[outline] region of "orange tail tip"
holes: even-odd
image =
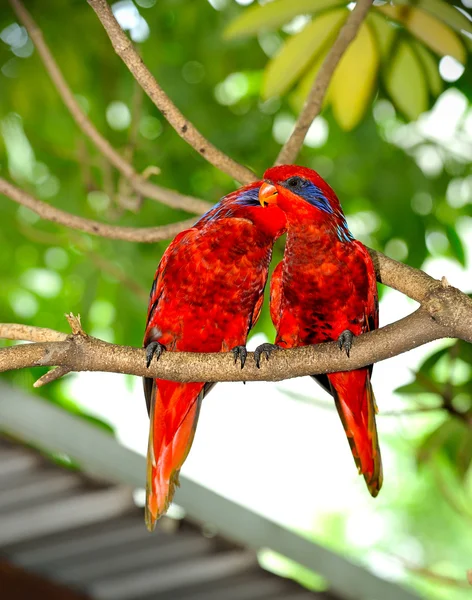
[[[145,522],[147,529],[151,532],[155,529],[157,520],[166,513],[173,499],[175,492],[175,488],[180,486],[178,470],[172,474],[168,483],[160,487],[153,485],[152,481],[156,481],[158,474],[158,469],[148,462],[148,473],[146,489]]]
[[[383,481],[383,471],[375,416],[377,409],[368,371],[360,368],[360,370],[329,375],[330,382],[337,409],[345,430],[359,473],[363,475],[370,493],[374,498],[379,494]]]

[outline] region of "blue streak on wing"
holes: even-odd
[[[344,218],[342,225],[338,225],[336,229],[336,233],[338,238],[341,242],[349,242],[353,241],[354,238],[350,232],[348,228],[347,223]]]
[[[259,186],[251,189],[246,190],[239,195],[236,200],[236,204],[243,206],[260,206],[259,197]]]
[[[206,222],[216,220],[220,218],[231,218],[234,214],[234,208],[237,207],[260,206],[259,199],[259,186],[242,192],[237,197],[233,197],[230,203],[228,201],[231,195],[223,197],[218,203],[202,216],[198,223],[202,224]]]

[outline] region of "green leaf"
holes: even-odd
[[[388,92],[398,109],[410,120],[415,120],[419,115],[427,110],[428,106],[428,90],[423,72],[422,65],[417,57],[410,44],[405,41],[401,41],[398,45],[397,51],[393,57],[385,77],[385,84]]]
[[[314,59],[336,35],[349,14],[346,9],[338,9],[324,14],[317,17],[300,32],[289,38],[280,51],[268,64],[264,73],[263,96],[267,98],[285,93]]]
[[[460,478],[463,480],[469,471],[472,461],[472,433],[469,428],[464,428],[463,433],[458,445],[457,451],[454,457],[455,459],[453,462],[457,469]]]
[[[307,73],[302,78],[295,91],[290,95],[290,102],[295,111],[300,111],[314,83],[320,68],[326,56],[328,50],[324,49],[315,59],[313,65],[311,65]],[[323,107],[327,106],[330,91],[330,87],[329,87],[323,101]]]
[[[461,240],[455,229],[451,226],[449,224],[446,228],[446,233],[450,246],[452,253],[454,256],[462,266],[465,266],[466,261],[464,248]]]
[[[412,46],[418,55],[424,69],[429,85],[430,90],[435,97],[439,96],[444,87],[444,83],[439,74],[439,70],[437,61],[429,51],[420,43],[416,41],[412,41]]]
[[[263,5],[255,5],[246,10],[225,29],[224,36],[228,39],[240,38],[254,35],[262,31],[273,30],[283,25],[295,17],[302,14],[313,14],[334,7],[347,4],[345,0],[276,0]]]
[[[422,373],[429,374],[433,368],[439,361],[443,356],[447,355],[450,351],[450,346],[443,348],[434,353],[430,356],[421,364],[419,369]]]
[[[427,392],[423,386],[416,380],[410,383],[399,387],[395,389],[395,393],[407,395],[414,395],[423,394]]]
[[[458,427],[458,422],[454,419],[448,418],[435,429],[427,435],[418,448],[417,453],[417,460],[418,464],[423,464],[429,461],[433,457],[435,453],[441,450],[449,438],[457,433]]]
[[[374,12],[370,12],[367,18],[367,21],[372,30],[375,37],[382,61],[384,61],[390,58],[390,52],[394,41],[398,32],[398,28],[393,27],[384,16]]]

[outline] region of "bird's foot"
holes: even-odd
[[[148,344],[145,349],[146,351],[146,365],[148,369],[153,359],[154,355],[157,361],[165,350],[166,350],[165,346],[158,342],[155,341]]]
[[[338,345],[341,351],[344,349],[348,357],[350,356],[350,351],[352,347],[352,343],[355,336],[350,330],[347,329],[342,332],[338,338]]]
[[[242,370],[244,366],[246,361],[248,352],[247,351],[246,346],[242,345],[239,345],[235,347],[230,351],[233,353],[234,359],[234,364],[235,364],[240,360]]]
[[[257,368],[260,368],[260,361],[262,356],[265,355],[267,362],[269,359],[271,354],[275,351],[280,349],[280,347],[274,344],[268,343],[263,343],[257,347],[254,353],[254,358]]]

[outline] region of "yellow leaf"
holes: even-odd
[[[449,26],[459,33],[464,32],[472,34],[472,21],[455,7],[442,0],[395,0],[395,4],[400,5],[409,5],[414,4],[416,7],[428,12],[437,18],[445,24]]]
[[[396,21],[402,23],[416,38],[420,40],[435,52],[441,56],[448,55],[452,56],[464,65],[466,61],[467,53],[463,44],[457,35],[449,27],[433,16],[419,9],[408,6],[397,6],[383,5],[375,8],[379,11]]]
[[[365,22],[361,27],[357,36],[342,58],[334,74],[331,85],[330,98],[334,115],[340,126],[345,130],[351,130],[359,123],[369,105],[377,75],[379,63],[378,49],[372,32]]]
[[[401,41],[398,45],[397,51],[393,57],[385,78],[385,85],[388,92],[398,109],[403,113],[411,120],[415,119],[428,108],[428,91],[423,71],[422,65],[410,45],[405,41]]]
[[[398,28],[393,26],[384,16],[372,12],[367,16],[367,21],[375,37],[380,54],[381,60],[388,60],[390,56],[390,52],[393,43],[398,32]]]
[[[270,61],[265,69],[262,93],[263,97],[267,98],[285,93],[298,78],[318,54],[336,35],[349,14],[347,9],[337,9],[318,16],[300,32],[289,38],[275,58]]]
[[[336,6],[345,5],[347,1],[339,0],[276,0],[263,5],[255,5],[247,9],[225,29],[224,36],[228,39],[246,37],[264,31],[276,29],[289,21],[295,17],[302,14],[313,14]]]
[[[417,53],[423,66],[430,90],[434,96],[438,96],[443,91],[444,83],[439,74],[438,62],[428,50],[419,42],[413,41],[412,44],[414,49]]]

